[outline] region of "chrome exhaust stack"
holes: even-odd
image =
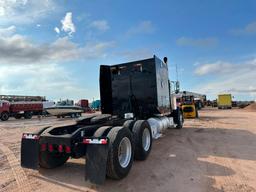
[[[155,139],[159,139],[157,138],[161,137],[165,130],[169,128],[173,128],[174,126],[174,124],[173,117],[169,117],[164,116],[160,117],[154,117],[150,118],[147,120],[150,125],[152,134],[152,137]]]

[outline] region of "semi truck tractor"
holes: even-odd
[[[41,114],[43,110],[43,103],[41,102],[26,102],[28,101],[20,102],[11,102],[3,100],[0,100],[0,118],[2,121],[6,121],[10,118],[8,117],[13,117],[17,119],[19,119],[23,117],[26,119],[31,119],[33,115]]]
[[[41,168],[50,169],[63,165],[70,157],[75,158],[85,158],[85,180],[89,181],[96,184],[101,184],[105,181],[106,176],[113,179],[122,179],[128,174],[132,167],[134,160],[142,161],[147,159],[150,153],[152,145],[152,140],[159,138],[167,128],[175,128],[179,129],[183,127],[183,116],[181,110],[176,105],[176,98],[173,98],[170,92],[171,89],[168,77],[168,71],[167,58],[165,57],[163,61],[155,56],[152,58],[108,66],[109,65],[100,65],[100,88],[101,110],[102,114],[88,116],[79,118],[76,122],[70,125],[62,126],[52,126],[39,129],[35,132],[27,133],[23,133],[21,144],[21,166],[26,168],[35,169]]]

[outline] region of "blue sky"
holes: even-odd
[[[0,2],[0,94],[44,95],[51,99],[67,98],[77,100],[81,98],[95,99],[99,98],[98,77],[100,64],[113,64],[151,57],[155,54],[162,59],[165,55],[169,58],[170,80],[176,80],[175,65],[178,65],[178,77],[182,89],[207,94],[208,98],[215,99],[217,94],[231,92],[237,100],[255,100],[256,94],[256,1],[252,0],[242,1],[235,0],[198,1],[200,0],[166,1],[149,0],[145,1],[91,0],[6,0]]]

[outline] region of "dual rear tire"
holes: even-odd
[[[107,136],[110,142],[108,155],[107,162],[107,176],[113,179],[121,179],[125,177],[129,172],[131,168],[133,163],[134,153],[134,149],[133,136],[130,130],[126,128],[120,127],[113,127],[109,132]]]
[[[125,123],[123,127],[115,127],[111,128],[110,126],[105,126],[98,129],[94,134],[95,137],[107,136],[109,140],[109,149],[107,161],[107,173],[106,173],[109,178],[116,179],[121,179],[125,177],[129,172],[132,166],[134,158],[138,160],[145,160],[148,156],[151,150],[152,143],[152,139],[151,130],[149,125],[147,121],[139,120],[137,121],[131,121]]]
[[[139,120],[135,122],[135,123],[132,130],[134,136],[135,150],[135,159],[138,160],[145,160],[148,156],[151,150],[152,144],[152,135],[150,126],[148,122],[144,120]]]
[[[138,160],[145,160],[148,156],[151,150],[152,144],[152,134],[150,126],[148,122],[144,120],[136,120],[138,121],[132,120],[127,120],[124,124],[123,126],[131,130],[133,134],[135,147],[135,159]]]

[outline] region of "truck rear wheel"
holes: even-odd
[[[3,121],[7,121],[9,118],[9,113],[7,112],[3,112],[1,115],[1,120]]]
[[[136,120],[129,120],[125,121],[125,123],[123,125],[124,128],[128,128],[131,132],[132,131],[135,121]]]
[[[39,165],[44,168],[51,169],[62,165],[68,160],[69,156],[68,154],[64,153],[55,152],[41,151],[39,157]]]
[[[32,112],[25,112],[24,117],[26,119],[31,119],[32,117]]]
[[[110,130],[110,131],[107,136],[109,138],[110,144],[110,145],[107,162],[107,176],[113,179],[121,179],[125,177],[129,172],[132,166],[133,162],[134,151],[133,138],[131,131],[129,129],[121,127],[115,127]]]
[[[184,119],[182,111],[178,108],[176,110],[175,109],[173,114],[174,122],[176,124],[176,128],[179,129],[183,128],[183,125]]]
[[[77,116],[75,115],[77,114],[74,113],[70,114],[71,119],[72,118],[75,118]]]
[[[107,131],[108,130],[112,127],[110,126],[104,126],[102,127],[101,127],[98,129],[97,130],[94,134],[94,137],[98,137],[105,136],[105,135]]]
[[[140,160],[145,160],[148,156],[151,150],[152,144],[152,135],[150,126],[148,122],[144,120],[140,120],[136,121],[133,127],[132,131],[134,135],[135,145],[135,159]]]
[[[199,114],[197,108],[196,111],[196,118],[199,118]]]

